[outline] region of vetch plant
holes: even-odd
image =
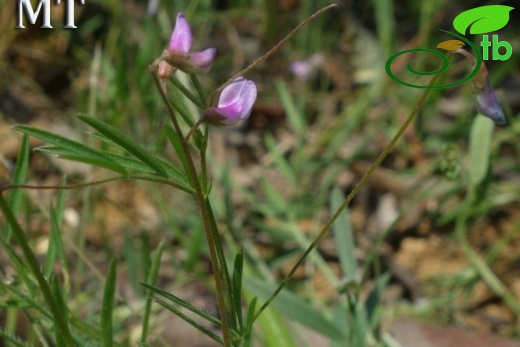
[[[247,301],[243,294],[242,279],[245,260],[241,250],[236,253],[232,266],[228,266],[228,261],[210,199],[211,185],[219,182],[210,183],[206,159],[210,125],[231,125],[247,119],[250,115],[257,96],[256,83],[243,77],[253,67],[273,54],[303,26],[320,14],[337,5],[330,5],[312,15],[272,49],[248,67],[231,77],[208,98],[197,76],[209,70],[216,56],[216,50],[212,47],[199,52],[191,52],[193,37],[188,23],[183,13],[179,13],[167,48],[149,67],[170,119],[164,127],[164,134],[176,155],[177,161],[169,160],[149,150],[105,121],[81,114],[79,119],[97,131],[95,138],[105,145],[106,150],[100,150],[46,131],[21,125],[14,128],[25,134],[19,168],[26,168],[29,153],[27,135],[38,138],[48,144],[37,149],[68,159],[87,163],[110,170],[118,175],[107,179],[74,186],[56,187],[35,187],[22,184],[26,177],[18,173],[14,184],[2,186],[2,191],[18,188],[73,188],[125,179],[149,181],[179,190],[196,201],[205,234],[216,294],[219,316],[214,317],[179,297],[155,286],[161,254],[166,249],[163,243],[159,246],[146,282],[142,284],[146,289],[147,295],[139,344],[147,347],[152,300],[185,320],[197,329],[225,347],[252,346],[253,324],[288,283],[298,268],[319,243],[368,179],[389,153],[420,110],[431,90],[425,90],[396,134],[342,203],[340,194],[334,198],[334,213],[269,298],[257,309],[257,298]],[[38,286],[50,311],[47,316],[53,318],[55,335],[54,341],[57,346],[74,346],[86,341],[91,345],[111,346],[113,341],[112,318],[117,269],[113,260],[110,265],[105,285],[101,322],[107,323],[99,333],[90,335],[84,332],[96,329],[77,324],[78,319],[57,296],[60,286],[55,276],[44,276],[34,252],[7,201],[0,194],[0,205],[15,240],[22,249],[24,258],[35,281],[26,277],[27,286]],[[219,328],[222,334],[218,334],[185,315],[186,310],[201,320]],[[176,76],[178,70],[188,73],[190,79],[185,86]],[[336,325],[340,343],[347,339],[341,326]],[[492,107],[496,98],[487,97],[483,99],[486,108]],[[430,86],[435,85],[438,75],[431,79]],[[189,101],[196,107],[189,108],[184,104]],[[488,91],[485,87],[479,92],[487,95]],[[12,254],[13,261],[20,261]],[[184,128],[192,128],[185,134]],[[353,255],[350,262],[356,263]],[[354,266],[349,272],[355,273]],[[204,127],[197,131],[199,125]]]

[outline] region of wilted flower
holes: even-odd
[[[242,120],[247,119],[251,113],[253,105],[256,99],[257,93],[257,89],[255,83],[242,77],[238,77],[231,82],[228,86],[226,86],[219,97],[218,106],[207,109],[203,114],[204,120],[219,125],[230,125]]]
[[[484,64],[483,64],[480,70],[472,81],[474,92],[476,93],[477,105],[481,114],[493,120],[498,125],[502,125],[506,124],[506,119],[495,93],[491,85],[487,69]]]
[[[206,73],[209,69],[216,56],[216,48],[210,48],[197,52],[190,52],[193,39],[190,27],[183,13],[178,13],[174,30],[170,39],[168,48],[163,53],[161,59],[176,68],[189,73],[202,74]],[[164,78],[161,74],[159,71],[159,75]]]

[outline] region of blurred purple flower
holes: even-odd
[[[296,61],[290,64],[289,69],[291,73],[302,79],[307,80],[313,77],[318,69],[324,62],[324,57],[321,53],[317,53],[312,55],[308,58],[306,60]]]
[[[495,94],[490,81],[487,69],[484,64],[483,64],[479,72],[472,80],[473,88],[476,94],[477,105],[481,114],[493,120],[498,125],[503,125],[507,123],[505,116]]]
[[[253,105],[256,99],[257,93],[257,89],[255,83],[242,77],[238,77],[230,84],[224,88],[219,98],[218,106],[207,109],[203,114],[204,119],[212,123],[220,125],[230,125],[238,122],[238,121],[247,119],[251,113]]]
[[[175,26],[169,42],[168,49],[165,50],[162,57],[164,61],[176,68],[189,73],[202,74],[206,73],[209,69],[216,56],[217,53],[215,48],[210,48],[197,52],[190,52],[192,45],[193,38],[190,27],[183,13],[178,13]]]

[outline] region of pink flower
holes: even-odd
[[[169,44],[168,49],[165,50],[162,57],[164,61],[176,68],[189,73],[202,74],[206,73],[209,69],[216,56],[217,53],[215,48],[210,48],[197,52],[190,52],[192,45],[193,38],[190,27],[183,13],[178,13],[175,26]]]
[[[224,88],[219,98],[218,106],[206,110],[203,114],[204,119],[211,123],[214,123],[220,125],[230,125],[238,122],[238,121],[247,119],[251,113],[253,105],[256,99],[257,93],[257,89],[255,83],[242,77],[238,77],[230,84]]]

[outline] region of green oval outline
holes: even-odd
[[[427,52],[439,56],[443,61],[442,67],[433,72],[443,73],[449,66],[449,62],[445,54],[432,49],[420,48],[406,50],[398,52],[390,57],[385,64],[385,69],[388,75],[395,81],[403,85],[414,88],[423,89],[439,89],[448,88],[462,84],[472,79],[479,71],[483,61],[482,55],[477,46],[462,36],[455,33],[443,30],[439,30],[460,39],[470,46],[474,52],[476,57],[476,62],[475,66],[470,74],[461,80],[447,84],[430,86],[426,85],[418,85],[409,83],[399,79],[391,70],[391,64],[400,55],[413,52]],[[411,67],[410,61],[407,66],[408,71],[420,75],[433,75],[432,72],[421,72],[417,71]]]

